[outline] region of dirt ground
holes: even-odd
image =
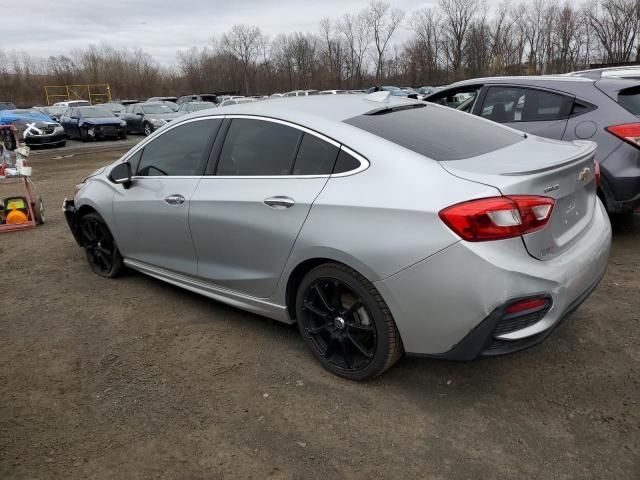
[[[80,249],[75,245],[59,206],[86,174],[118,157],[123,151],[96,145],[67,151],[40,152],[32,157],[33,174],[47,205],[48,223],[34,231],[0,235],[0,479],[152,479],[290,478],[295,479],[387,478],[474,479],[480,478],[595,479],[640,479],[640,215],[614,226],[614,242],[608,273],[590,299],[542,344],[513,356],[463,363],[407,358],[376,381],[360,384],[342,380],[324,371],[308,352],[295,327],[286,326],[229,307],[133,272],[113,281],[92,274]]]

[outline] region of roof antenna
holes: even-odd
[[[388,103],[390,100],[391,92],[389,91],[378,91],[366,95],[364,98],[369,101],[377,102],[382,103]]]

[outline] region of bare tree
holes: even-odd
[[[221,42],[223,50],[237,59],[242,70],[244,81],[244,90],[246,94],[250,91],[249,84],[250,73],[255,64],[256,59],[260,51],[260,47],[263,42],[263,35],[260,29],[256,26],[242,25],[234,25],[229,32],[222,35]]]
[[[428,83],[434,83],[439,65],[440,57],[440,41],[438,38],[442,19],[440,11],[433,7],[431,8],[423,8],[414,12],[409,21],[409,26],[414,33],[418,42],[416,46],[415,54],[419,54],[426,69],[426,79]]]
[[[347,77],[351,79],[350,85],[353,87],[355,82],[355,86],[361,87],[363,83],[363,72],[366,68],[365,61],[365,57],[371,41],[370,26],[363,11],[358,14],[345,14],[339,23],[338,28],[346,40],[346,44],[349,52],[346,63]]]
[[[604,61],[613,63],[620,62],[625,62],[631,59],[640,24],[640,2],[636,0],[603,0],[599,2],[593,2],[587,6],[587,15],[591,27],[598,38],[606,55]]]
[[[375,49],[375,58],[376,72],[375,76],[376,82],[380,80],[382,76],[384,55],[388,44],[394,33],[404,18],[404,12],[397,8],[391,9],[390,4],[377,0],[373,0],[365,10],[365,17],[369,25],[373,38],[373,42]]]
[[[458,78],[463,76],[462,66],[466,36],[473,20],[483,3],[479,0],[439,0],[439,5],[443,13],[443,18],[442,31],[444,39],[443,45],[455,77]]]
[[[320,33],[323,44],[321,51],[322,58],[324,62],[329,68],[328,84],[325,86],[341,86],[344,61],[344,51],[342,39],[336,33],[336,28],[329,18],[323,18],[320,22]]]

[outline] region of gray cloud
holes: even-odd
[[[174,0],[110,0],[106,2],[67,0],[61,3],[49,0],[30,0],[21,7],[14,2],[3,22],[1,48],[5,50],[23,50],[31,55],[41,57],[70,53],[73,49],[94,44],[106,43],[115,47],[141,48],[163,64],[173,64],[177,51],[196,46],[201,47],[207,45],[212,37],[219,36],[233,25],[240,23],[256,25],[269,35],[294,31],[317,32],[319,20],[324,17],[337,19],[345,13],[355,13],[367,5],[368,0],[325,0],[319,1],[297,0],[187,0],[182,2]],[[391,5],[410,12],[420,7],[435,4],[436,0],[423,1],[392,0]],[[397,39],[407,38],[407,31],[400,31]]]

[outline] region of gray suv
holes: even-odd
[[[519,77],[500,77],[475,79],[456,83],[427,97],[427,101],[455,108],[536,135],[561,140],[588,139],[597,142],[596,159],[601,167],[602,177],[599,194],[610,214],[626,213],[640,207],[640,114],[640,81],[597,77],[591,78],[563,76],[523,76]]]

